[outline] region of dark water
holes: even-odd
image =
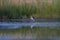
[[[0,22],[0,29],[12,29],[19,28],[23,26],[26,26],[24,27],[29,26],[34,26],[32,27],[37,26],[44,27],[48,26],[52,27],[53,25],[53,27],[58,26],[60,26],[60,22]]]

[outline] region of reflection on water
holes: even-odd
[[[28,38],[21,37],[19,38],[13,37],[9,35],[3,35],[5,36],[0,36],[0,40],[60,40],[60,37],[54,37],[50,38],[46,37],[40,38],[30,38],[26,37]]]
[[[23,26],[26,26],[24,27],[29,26],[37,26],[44,27],[48,26],[52,27],[53,25],[53,27],[58,26],[60,26],[60,22],[0,22],[0,29],[10,29],[19,28]],[[31,36],[27,36],[17,35],[19,36],[15,35],[17,36],[10,34],[3,34],[1,35],[0,33],[0,40],[60,40],[60,37],[50,37],[52,38],[48,37],[50,38],[46,37],[40,38],[35,37],[35,38],[30,35]]]
[[[29,26],[44,26],[44,27],[48,26],[52,27],[53,26],[60,26],[60,22],[0,22],[0,29],[5,29],[3,28],[10,29],[19,28],[23,26],[26,26],[24,27]],[[13,26],[13,27],[12,28],[12,26]]]

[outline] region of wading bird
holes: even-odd
[[[34,23],[35,20],[32,15],[30,18]]]
[[[35,21],[35,20],[33,16],[31,16],[30,18],[34,23]],[[34,24],[32,24],[31,26],[31,30],[33,28]]]

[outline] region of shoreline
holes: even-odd
[[[0,22],[33,22],[31,19],[27,18],[22,18],[24,19],[0,19]],[[34,20],[36,21],[35,22],[60,22],[60,18],[38,18]]]

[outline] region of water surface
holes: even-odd
[[[8,29],[12,29],[19,28],[23,26],[26,26],[24,27],[29,26],[34,26],[32,27],[37,26],[44,27],[48,26],[51,27],[60,26],[60,22],[0,22],[0,29],[4,29],[4,28]]]

